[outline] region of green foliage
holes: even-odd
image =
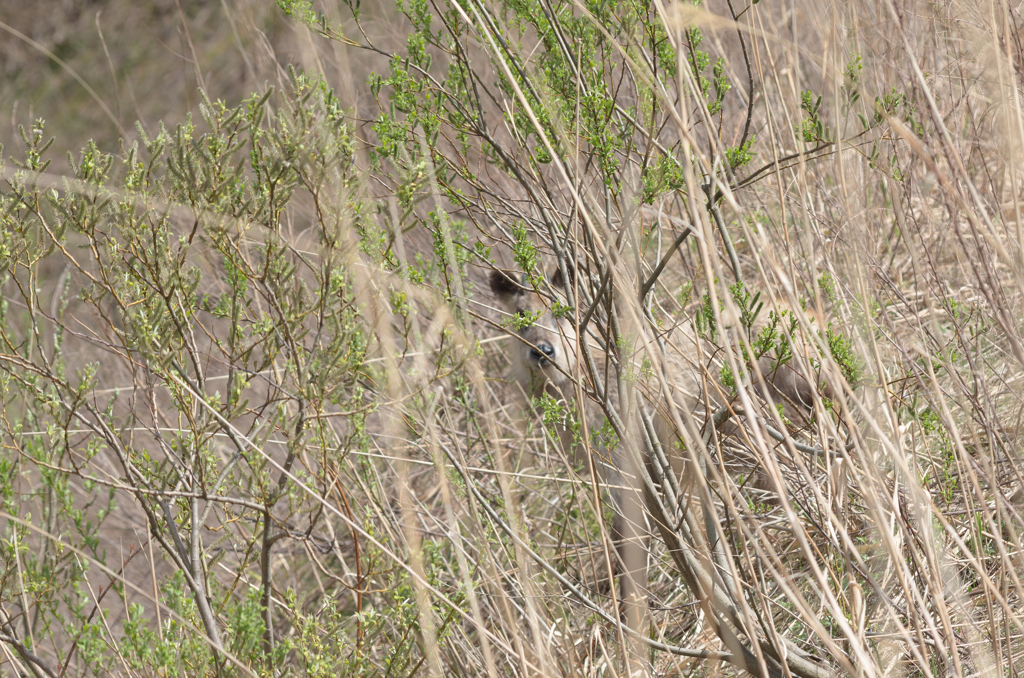
[[[672,158],[668,157],[661,157],[652,164],[645,168],[642,175],[643,185],[642,203],[651,204],[660,196],[666,192],[678,190],[684,187],[685,179],[682,166]]]
[[[727,365],[723,365],[719,373],[719,381],[729,392],[735,394],[737,390],[737,385],[731,368]]]
[[[765,303],[760,300],[760,292],[751,294],[742,281],[738,281],[729,286],[730,295],[740,311],[739,322],[745,334],[749,334],[753,328]],[[715,315],[710,295],[706,293],[702,297],[700,307],[695,318],[696,325],[699,332],[714,341],[718,338],[718,328],[716,324]],[[724,310],[724,304],[719,302],[719,311]],[[690,291],[684,290],[689,297]]]
[[[812,144],[831,143],[833,139],[833,135],[825,124],[820,111],[822,96],[820,95],[815,99],[811,91],[801,91],[801,108],[804,113],[804,117],[797,131],[799,137],[806,143]]]
[[[591,433],[591,444],[596,447],[602,450],[614,450],[619,444],[619,440],[610,421],[606,418],[603,422],[601,427]]]
[[[701,298],[700,306],[694,318],[696,328],[699,334],[713,341],[717,339],[717,322],[715,318],[715,311],[711,297],[708,293],[704,293]]]
[[[793,357],[793,350],[791,338],[797,330],[798,320],[790,310],[782,310],[778,312],[771,310],[769,314],[768,322],[763,326],[754,340],[752,346],[755,360],[765,356],[772,356],[772,371],[783,365],[787,364]]]
[[[693,282],[687,281],[680,286],[680,290],[676,296],[676,300],[680,307],[684,307],[688,306],[692,298],[694,289]]]
[[[821,294],[829,301],[833,303],[837,303],[837,292],[835,279],[829,271],[823,271],[820,276],[817,283]]]
[[[752,135],[740,146],[727,148],[726,153],[726,159],[729,166],[733,171],[748,164],[753,160],[754,154],[751,149],[756,140],[756,136]]]
[[[733,300],[737,305],[740,312],[740,322],[745,331],[749,333],[753,328],[762,309],[764,304],[760,299],[761,293],[757,292],[752,294],[747,288],[742,281],[738,281],[729,287]]]
[[[100,525],[116,510],[115,486],[124,484],[147,516],[155,542],[172,558],[197,557],[202,577],[183,578],[180,568],[161,588],[162,629],[152,628],[138,607],[129,607],[123,630],[123,656],[130,667],[161,667],[169,675],[212,675],[223,662],[207,640],[217,633],[226,649],[260,665],[285,663],[288,643],[266,647],[262,600],[255,589],[237,598],[228,594],[214,615],[216,580],[204,581],[214,555],[202,542],[206,507],[184,497],[242,492],[247,504],[220,504],[222,520],[262,523],[253,505],[284,513],[310,512],[308,495],[272,480],[274,469],[257,450],[223,427],[252,411],[256,377],[273,365],[285,390],[257,406],[266,431],[275,431],[292,461],[309,439],[338,455],[362,439],[363,380],[373,376],[366,357],[373,344],[355,303],[349,229],[360,235],[360,248],[373,263],[384,254],[352,179],[353,144],[346,115],[323,81],[292,72],[288,89],[268,115],[269,92],[234,107],[202,97],[199,125],[191,119],[151,136],[140,125],[138,142],[107,155],[92,142],[70,162],[75,190],[41,190],[32,179],[48,165],[43,120],[25,134],[26,156],[0,192],[4,264],[28,282],[58,264],[74,276],[53,291],[56,327],[47,341],[6,314],[0,327],[5,439],[17,442],[18,456],[0,455],[0,497],[12,515],[36,503],[49,538],[41,549],[25,550],[27,528],[7,521],[0,563],[0,602],[6,609],[30,599],[39,624],[67,629],[76,666],[102,674],[113,669],[106,632],[84,587],[107,559],[99,538]],[[99,400],[96,386],[111,383],[97,362],[67,364],[62,348],[69,339],[66,314],[98,320],[88,335],[126,357],[161,400],[161,428],[137,425],[143,415],[112,388]],[[311,206],[310,234],[319,254],[314,261],[295,251],[280,235],[299,205]],[[111,456],[125,478],[114,483],[95,475],[88,462],[101,453]],[[354,415],[339,429],[307,416],[326,406],[349,409]],[[31,474],[40,480],[38,491],[20,497],[8,480]],[[23,307],[40,312],[37,292],[21,285]],[[316,467],[299,472],[311,483],[328,472],[328,456]],[[204,383],[209,370],[218,373],[227,364],[226,381]],[[226,456],[213,441],[238,441]],[[200,355],[199,334],[216,367]],[[183,543],[195,544],[194,556],[183,550]],[[105,357],[104,370],[120,363]]]
[[[513,245],[513,255],[517,265],[528,277],[535,288],[538,283],[536,277],[538,270],[537,255],[525,224],[518,221],[512,225]]]
[[[712,81],[715,95],[709,104],[709,113],[713,116],[724,113],[722,105],[726,94],[732,87],[731,83],[725,73],[725,63],[723,59],[719,58],[716,62],[713,71],[713,77]],[[754,141],[752,137],[748,142]]]
[[[677,55],[653,3],[629,4],[589,2],[578,11],[568,4],[550,8],[537,0],[506,0],[492,11],[482,6],[462,8],[448,1],[436,6],[418,0],[397,5],[412,25],[404,54],[392,56],[387,76],[371,75],[370,92],[381,101],[381,112],[373,126],[378,144],[370,155],[376,166],[395,172],[396,183],[408,187],[414,166],[429,154],[443,192],[458,202],[458,191],[450,181],[456,176],[471,179],[472,171],[446,153],[446,139],[455,140],[468,152],[470,139],[479,139],[486,159],[518,181],[541,166],[566,159],[579,145],[614,196],[621,189],[622,158],[636,151],[659,114],[654,91],[638,80],[639,103],[617,104],[622,74],[633,65],[623,61],[619,46],[635,40],[653,55],[651,76],[666,84],[676,77]],[[492,85],[470,63],[463,44],[467,29],[462,20],[466,12],[479,16],[484,43],[496,50],[495,57],[507,66],[494,70],[496,92],[509,104],[503,107],[504,122],[515,137],[515,149],[506,148],[487,127],[485,115]],[[722,57],[714,61],[700,46],[704,38],[696,28],[687,31],[687,59],[711,115],[720,116],[731,86]],[[649,203],[663,192],[682,188],[680,159],[664,154],[652,164],[644,163],[642,200]],[[540,41],[527,63],[518,49],[518,39],[531,31]],[[752,146],[753,140],[746,140],[733,159],[738,167]],[[435,53],[446,56],[441,72],[432,67]],[[320,33],[336,39],[345,39],[329,26]],[[497,28],[507,21],[508,31]],[[579,143],[567,141],[571,134]],[[439,137],[442,128],[451,130]]]
[[[511,329],[516,331],[524,329],[529,327],[536,323],[539,319],[545,315],[545,309],[540,309],[534,312],[522,311],[505,319],[504,324]]]
[[[859,100],[861,95],[861,76],[863,68],[862,59],[860,54],[856,54],[847,65],[844,74],[844,80],[841,92],[841,104],[842,116],[845,118]]]
[[[574,307],[567,305],[556,299],[553,303],[551,309],[552,316],[557,319],[560,319],[568,317],[573,313]]]
[[[840,369],[845,380],[852,385],[856,385],[860,380],[863,374],[864,367],[863,361],[854,350],[851,339],[842,332],[835,329],[830,322],[825,331],[825,336],[832,358]]]
[[[316,22],[318,18],[317,14],[313,9],[311,0],[276,0],[277,6],[283,10],[286,15],[307,24],[312,24]]]
[[[578,440],[580,433],[580,423],[574,411],[565,400],[557,399],[548,393],[544,393],[532,404],[540,413],[545,429],[553,439],[559,440],[563,432],[570,432],[573,440]]]

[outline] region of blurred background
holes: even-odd
[[[81,149],[90,138],[105,152],[115,152],[118,138],[136,139],[136,120],[152,135],[161,120],[170,130],[192,112],[198,121],[198,87],[205,88],[211,100],[233,105],[269,85],[281,86],[287,63],[324,73],[345,107],[361,115],[376,116],[376,103],[363,85],[370,70],[386,68],[386,59],[313,37],[308,29],[289,18],[275,3],[250,0],[156,0],[140,2],[125,0],[43,0],[33,3],[1,2],[0,16],[0,140],[8,155],[20,155],[23,144],[16,128],[42,118],[60,149]],[[378,41],[397,34],[398,16],[393,5],[390,14],[375,0],[361,5],[365,28],[379,29]],[[64,174],[68,168],[64,153],[56,154],[50,170]],[[316,6],[340,18],[343,13],[336,2]]]

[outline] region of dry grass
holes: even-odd
[[[678,45],[700,25],[704,48],[733,86],[714,112],[680,50],[673,77],[633,31],[606,18],[588,40],[602,46],[574,98],[561,95],[558,33],[593,27],[590,11],[625,17],[635,6],[525,3],[517,11],[558,14],[560,28],[513,22],[513,5],[422,5],[440,42],[455,25],[463,29],[449,54],[432,44],[417,58],[409,18],[394,6],[325,4],[330,31],[287,18],[277,7],[247,1],[142,5],[114,0],[85,7],[57,2],[0,10],[0,21],[37,44],[4,33],[0,93],[14,124],[0,126],[6,156],[26,157],[17,126],[44,117],[54,163],[43,173],[5,165],[0,243],[2,452],[3,550],[0,565],[0,672],[4,675],[699,675],[1016,676],[1024,667],[1021,553],[1024,269],[1020,12],[1010,5],[757,3],[732,22],[728,3],[652,6],[641,25]],[[484,281],[491,268],[519,269],[534,256],[539,289],[553,266],[575,264],[573,323],[594,303],[590,339],[616,356],[625,376],[618,391],[671,418],[692,471],[686,496],[673,495],[669,468],[631,463],[655,450],[632,409],[604,396],[609,425],[573,450],[565,430],[580,420],[574,402],[528,401],[506,375],[512,339]],[[813,425],[787,423],[750,388],[736,278],[773,308],[808,308],[791,330],[836,397],[815,397]],[[614,577],[613,492],[584,461],[623,466],[625,490],[642,496],[649,531],[646,628],[623,628]],[[719,328],[690,359],[708,394],[708,407],[673,412],[652,392],[673,324],[687,325],[706,309]],[[92,139],[117,158],[119,137],[160,161],[146,186],[117,160],[100,180],[63,156]],[[199,88],[231,105],[275,85],[264,118],[245,105],[235,128],[201,116]],[[289,63],[324,79],[347,114],[337,126],[330,95],[294,84]],[[614,92],[601,126],[586,121],[587,91]],[[145,149],[134,120],[153,138],[162,119],[172,134],[162,154]],[[446,76],[460,58],[480,89],[460,92]],[[727,151],[754,135],[750,162],[725,170]],[[593,368],[572,375],[592,402],[602,399]],[[601,132],[629,128],[631,141],[603,154]],[[722,425],[720,402],[750,414],[735,431]],[[650,167],[665,157],[678,162],[655,191]],[[453,113],[479,96],[477,127]],[[691,233],[657,276],[651,273],[687,227]],[[190,112],[198,122],[189,139],[172,135]],[[218,182],[239,166],[237,195]],[[215,137],[244,142],[233,151],[208,146]],[[429,86],[401,100],[413,80]]]

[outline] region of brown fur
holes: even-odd
[[[551,301],[540,293],[516,282],[512,272],[492,271],[489,285],[497,300],[510,315],[533,321],[514,331],[515,339],[508,352],[511,365],[510,376],[531,398],[546,394],[571,402],[576,400],[575,376],[586,372],[578,367],[578,342],[572,314],[557,319],[551,312]],[[657,437],[684,489],[688,486],[690,476],[679,450],[679,434],[668,411],[669,396],[676,407],[702,420],[699,410],[703,409],[699,365],[688,358],[700,355],[692,328],[688,324],[670,338],[666,352],[668,383],[655,376],[634,382],[651,406]],[[626,605],[626,622],[642,629],[645,622],[646,549],[642,547],[647,536],[639,492],[620,489],[612,492],[617,511],[613,534],[623,565],[622,598]],[[805,419],[813,401],[816,380],[809,380],[789,364],[773,369],[769,358],[762,358],[758,365],[768,385],[757,390],[763,395],[767,392],[777,404],[782,404],[787,418],[799,424]],[[610,487],[624,488],[632,484],[626,479],[637,475],[621,450],[597,450],[613,462],[603,477]],[[591,435],[605,424],[605,412],[598,403],[588,400],[579,407]],[[609,390],[609,402],[618,402],[619,388],[613,370],[604,375],[605,356],[595,349],[591,352],[600,372],[596,375]],[[643,440],[638,422],[626,423],[634,440]],[[561,274],[551,276],[551,286],[557,291],[564,287]],[[718,407],[721,399],[713,396],[711,406]],[[737,427],[731,424],[723,431],[727,435]],[[755,487],[767,484],[755,481]]]
[[[524,389],[528,396],[536,397],[544,393],[570,401],[575,400],[574,376],[584,370],[577,370],[577,339],[572,315],[556,318],[551,312],[552,303],[541,294],[515,282],[512,272],[492,271],[490,278],[491,290],[506,312],[515,317],[532,318],[532,322],[513,332],[518,339],[509,347],[510,377]],[[670,394],[676,406],[695,414],[704,405],[699,380],[700,366],[687,356],[699,355],[692,329],[685,325],[669,338],[666,369],[670,382],[664,385],[656,376],[643,382],[644,396],[663,415],[667,398]],[[798,425],[806,423],[817,392],[831,396],[819,378],[809,379],[800,372],[796,360],[776,368],[768,356],[758,360],[758,367],[765,380],[764,384],[756,383],[756,392],[782,406],[786,418]],[[590,430],[596,430],[604,424],[604,412],[594,403],[583,406]],[[561,273],[556,270],[551,279],[551,285],[556,291],[562,287]],[[604,356],[595,348],[591,350],[600,370],[604,365]],[[667,449],[675,449],[674,441],[667,438],[660,441]],[[606,375],[599,375],[614,392],[616,384]],[[722,404],[718,396],[710,398],[715,407]],[[668,430],[659,430],[659,436],[668,435]]]

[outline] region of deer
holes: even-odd
[[[586,375],[581,348],[588,338],[577,334],[576,318],[570,313],[555,314],[550,296],[520,281],[513,272],[497,269],[489,274],[489,287],[499,306],[514,319],[507,331],[513,335],[513,344],[508,350],[509,380],[517,384],[528,398],[536,398],[545,395],[576,404],[589,432],[600,429],[610,412],[596,399],[585,396],[587,392],[606,392],[605,402],[615,402],[621,395],[619,381],[609,370],[608,356],[595,346],[590,352],[591,378],[603,382],[603,389],[588,381],[585,389],[577,384],[578,375]],[[719,393],[711,398],[702,384],[699,360],[685,354],[696,350],[693,326],[686,326],[672,342],[667,342],[662,376],[649,376],[637,387],[653,415],[646,421],[626,425],[626,434],[649,442],[633,449],[651,450],[651,442],[659,446],[678,480],[677,493],[685,495],[694,475],[693,462],[681,451],[680,418],[694,420],[708,417],[708,405],[717,406],[724,400]],[[611,535],[617,551],[624,622],[633,629],[642,629],[645,622],[647,574],[645,541],[648,537],[640,492],[625,489],[630,483],[625,477],[638,474],[637,464],[629,461],[620,443],[617,449],[603,451],[614,463],[605,466],[604,481],[611,488],[615,514]],[[806,374],[793,364],[778,365],[766,356],[755,361],[762,378],[753,390],[781,406],[787,420],[806,421],[817,393],[828,391],[820,377]],[[549,286],[560,303],[576,272],[569,266],[569,281],[558,268],[548,278]],[[740,424],[720,427],[722,435],[735,434]],[[652,461],[644,451],[641,463],[649,465]],[[761,481],[754,485],[766,490]]]

